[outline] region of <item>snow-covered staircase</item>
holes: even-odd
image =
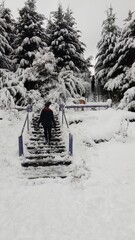
[[[22,162],[22,166],[24,167],[25,171],[23,171],[23,174],[27,176],[29,178],[52,177],[67,177],[68,173],[72,171],[71,168],[71,159],[68,153],[64,142],[62,138],[62,135],[61,128],[58,116],[55,116],[56,125],[56,129],[52,128],[52,140],[50,146],[49,145],[45,143],[44,134],[43,128],[37,126],[38,118],[39,120],[39,115],[35,115],[32,119],[31,124],[28,142],[26,144],[26,152],[24,160]]]

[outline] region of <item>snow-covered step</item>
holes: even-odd
[[[71,164],[71,160],[69,156],[65,155],[57,155],[53,156],[45,155],[45,157],[44,157],[41,155],[33,155],[33,158],[32,156],[28,157],[24,160],[23,160],[21,164],[23,164],[21,165],[25,167],[34,166],[34,167],[41,166],[51,166],[56,165],[54,166],[61,165],[69,165]]]
[[[35,128],[31,128],[31,132],[29,133],[34,134],[42,134],[43,136],[44,132],[43,128],[40,130]],[[57,135],[61,135],[62,133],[60,129],[54,129],[56,130],[52,130],[52,135],[56,136]]]
[[[52,141],[50,146],[47,144],[43,142],[45,141],[30,141],[32,142],[28,141],[27,140],[27,144],[26,142],[25,144],[27,148],[28,149],[32,148],[35,149],[33,148],[38,149],[43,148],[47,149],[45,148],[49,149],[47,148],[52,149],[63,149],[61,148],[65,149],[65,144],[62,143],[64,142],[54,143]]]
[[[55,157],[55,155],[50,155],[46,153],[44,154],[38,153],[40,154],[28,154],[26,155],[26,159],[37,159],[35,158],[42,159],[47,159],[45,158],[50,159],[54,159]]]
[[[58,144],[54,143],[56,144],[52,143],[51,143],[50,147],[46,144],[45,143],[40,141],[40,143],[34,142],[27,142],[26,146],[27,146],[28,149],[32,149],[37,148],[42,149],[43,148],[47,149],[45,148],[49,149],[47,148],[51,149],[49,148],[54,149],[55,146],[57,149],[65,148],[65,145],[61,143]],[[52,147],[54,148],[51,148]]]
[[[56,156],[62,157],[66,155],[66,153],[55,153],[57,152],[52,153],[51,151],[43,151],[45,152],[38,151],[38,153],[27,153],[26,159],[27,158],[31,159],[35,159],[33,158],[38,156],[41,160],[41,158],[46,158],[48,157],[53,158],[51,159],[58,157]]]
[[[65,149],[66,148],[52,149],[50,150],[49,148],[45,149],[46,148],[37,148],[39,149],[31,148],[27,148],[29,153],[31,154],[35,154],[33,153],[38,154],[43,153],[41,154],[46,153],[61,153],[66,152]]]
[[[56,165],[54,166],[48,166],[44,167],[40,166],[36,167],[37,168],[31,166],[29,167],[24,167],[22,170],[22,177],[30,179],[47,178],[65,178],[69,176],[71,176],[73,169],[72,170],[72,165],[60,165],[56,166]]]
[[[30,135],[30,140],[34,140],[35,141],[39,140],[39,136],[41,139],[42,137],[44,141],[44,136],[40,135],[40,136],[37,135],[33,136],[32,134],[32,138]],[[56,142],[62,141],[62,137],[61,136],[57,137],[53,137],[52,135],[51,141],[58,141]]]
[[[65,152],[59,153],[45,152],[42,153],[40,152],[36,153],[32,153],[34,154],[30,153],[27,153],[27,154],[26,158],[31,159],[39,158],[40,159],[57,159],[65,157],[67,154]]]
[[[21,166],[22,165],[23,167],[27,167],[34,166],[32,167],[45,166],[53,166],[64,165],[66,166],[71,164],[71,161],[69,160],[63,160],[65,159],[61,160],[53,161],[49,159],[44,160],[46,159],[39,160],[41,159],[38,158],[34,158],[34,160],[30,160],[26,159],[26,161],[22,162]]]

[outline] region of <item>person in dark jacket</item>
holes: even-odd
[[[54,121],[54,116],[53,112],[49,107],[51,104],[51,102],[47,102],[45,103],[45,107],[41,112],[40,117],[38,123],[38,127],[40,124],[41,123],[44,129],[44,134],[46,142],[50,143],[49,144],[50,146],[51,138],[51,130],[53,126],[55,129],[56,125],[55,120]]]

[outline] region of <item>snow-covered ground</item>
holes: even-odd
[[[70,123],[70,130],[73,135],[74,141],[73,172],[66,179],[43,179],[29,180],[24,176],[18,155],[18,139],[26,116],[26,112],[19,112],[19,117],[16,112],[10,111],[0,111],[0,143],[0,240],[99,240],[135,240],[135,122],[128,122],[129,119],[135,118],[135,114],[129,112],[111,109],[94,111],[93,110],[79,111],[67,110],[66,114],[67,118]],[[64,125],[63,129],[66,137],[66,126]]]

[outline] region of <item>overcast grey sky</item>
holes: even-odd
[[[122,27],[124,22],[123,21],[128,15],[128,10],[135,11],[135,0],[60,0],[62,1],[56,0],[36,0],[37,4],[36,4],[38,12],[43,14],[47,17],[49,17],[49,13],[52,11],[56,10],[59,2],[62,4],[64,11],[69,6],[71,10],[72,8],[73,14],[74,18],[75,17],[77,25],[77,29],[81,31],[82,32],[82,36],[81,40],[86,44],[85,58],[91,55],[95,57],[97,50],[96,45],[97,47],[97,43],[100,39],[101,30],[101,26],[103,21],[106,17],[106,10],[110,7],[110,3],[112,5],[113,9],[116,14],[117,21],[116,23],[121,27]],[[5,6],[10,8],[15,19],[18,15],[18,9],[22,8],[24,5],[25,0],[5,0]],[[135,12],[133,16],[135,17]]]

